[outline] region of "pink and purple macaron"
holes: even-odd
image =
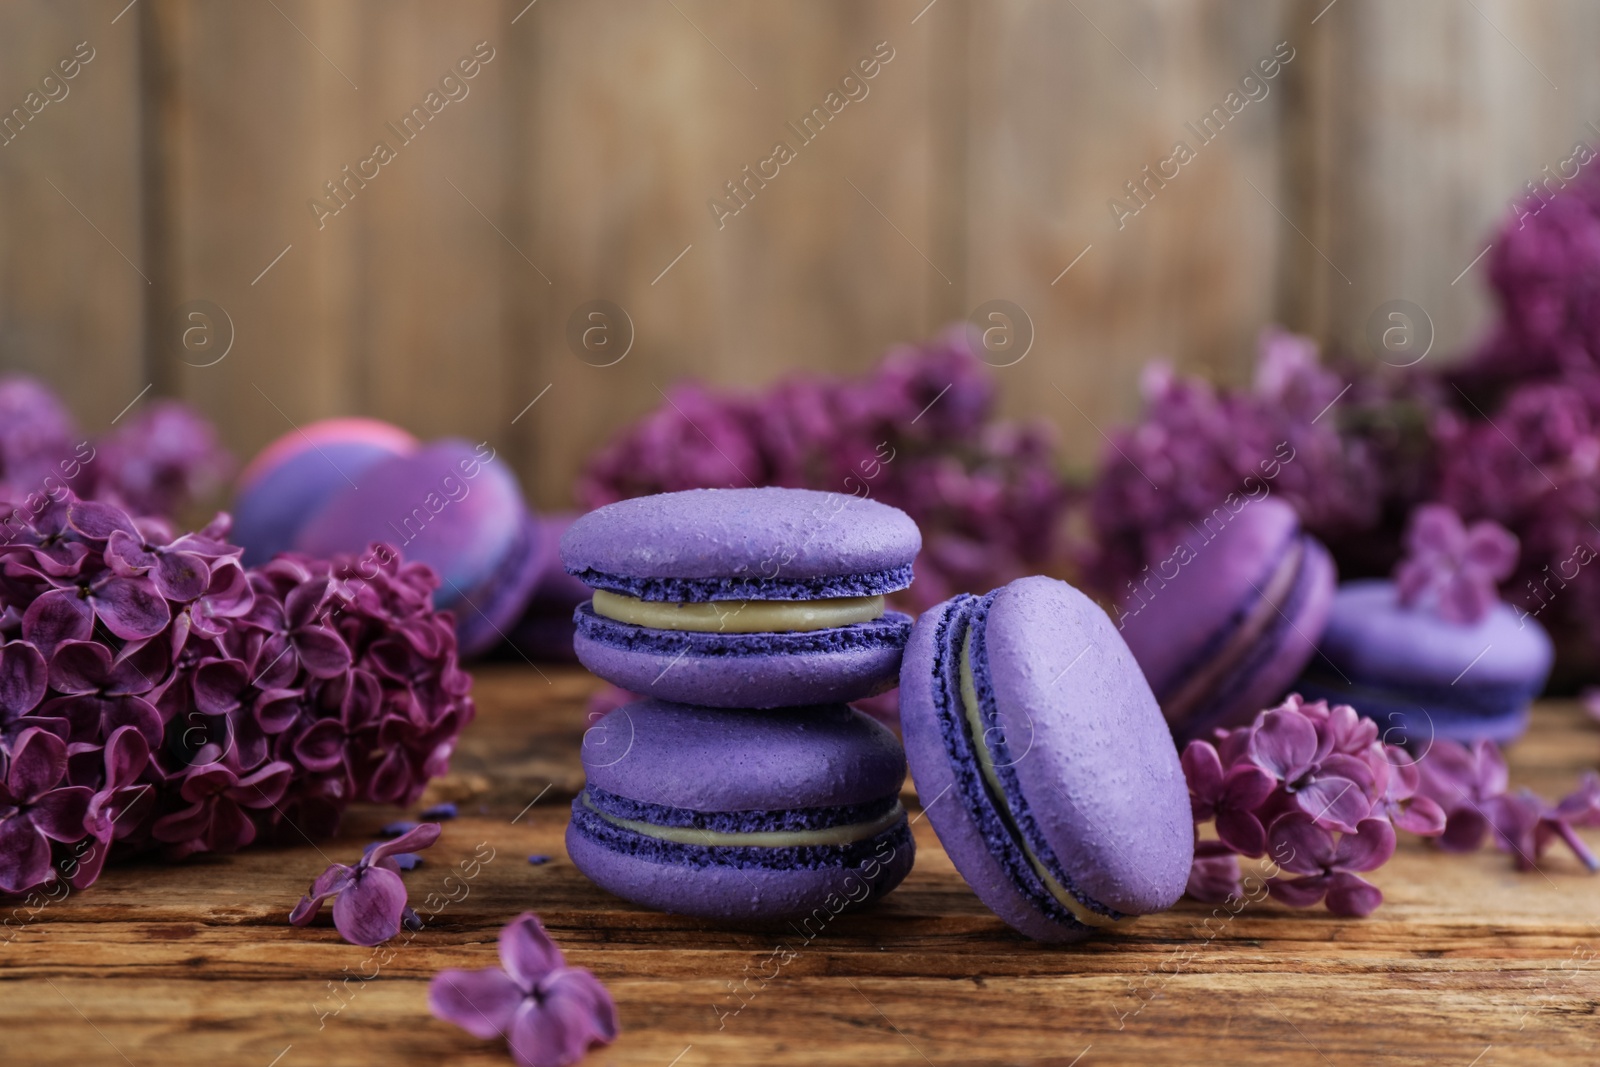
[[[575,801],[565,841],[573,863],[599,886],[627,900],[660,910],[718,920],[796,920],[825,927],[834,915],[889,893],[911,869],[915,848],[899,793],[907,770],[902,748],[886,728],[843,705],[758,711],[702,708],[649,700],[614,709],[586,732],[582,752],[587,784]]]
[[[1314,656],[1336,587],[1336,569],[1324,546],[1304,531],[1293,508],[1269,497],[1234,510],[1222,505],[1168,555],[1147,567],[1119,608],[1118,626],[1179,741],[1208,735],[1213,728],[1239,726],[1282,696]]]
[[[234,505],[232,539],[245,548],[244,563],[254,566],[266,562],[279,553],[293,549],[300,530],[337,493],[352,486],[365,470],[383,460],[412,454],[421,446],[415,437],[395,425],[367,418],[337,418],[320,421],[288,433],[268,444],[239,475]]]
[[[503,639],[529,600],[550,546],[525,504],[517,480],[487,442],[475,446],[460,439],[442,439],[418,448],[414,453],[381,459],[331,495],[295,536],[294,549],[316,556],[366,552],[377,541],[396,547],[405,560],[426,563],[439,574],[441,585],[435,593],[436,607],[454,612],[462,655],[481,654]]]
[[[586,668],[620,687],[656,698],[715,707],[758,708],[824,704],[865,698],[893,685],[911,625],[911,617],[885,608],[884,595],[908,587],[921,541],[916,523],[897,508],[850,495],[784,488],[693,490],[625,500],[580,517],[560,540],[565,569],[596,592],[576,613],[575,651]]]
[[[1507,744],[1526,730],[1531,704],[1543,689],[1553,664],[1553,642],[1528,612],[1518,612],[1499,598],[1496,584],[1513,572],[1518,548],[1514,535],[1492,523],[1480,522],[1467,529],[1452,511],[1437,505],[1425,505],[1416,510],[1407,534],[1408,554],[1397,569],[1394,581],[1371,579],[1348,582],[1339,588],[1320,644],[1322,655],[1312,662],[1296,686],[1307,698],[1349,704],[1379,724],[1387,741],[1425,751],[1436,737],[1468,744],[1482,739]]]
[[[959,872],[988,907],[1013,928],[1037,941],[1073,941],[1171,906],[1183,894],[1192,863],[1194,831],[1188,792],[1176,747],[1138,664],[1104,612],[1075,588],[1046,576],[1019,579],[983,597],[963,595],[931,608],[918,619],[902,665],[900,692],[901,723],[911,774],[928,819]]]

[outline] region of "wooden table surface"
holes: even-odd
[[[524,908],[537,911],[572,962],[596,972],[617,998],[624,1036],[585,1063],[693,1067],[708,1064],[980,1064],[1411,1063],[1459,1067],[1600,1062],[1600,886],[1568,854],[1551,852],[1541,872],[1518,873],[1502,852],[1449,856],[1409,839],[1374,877],[1387,898],[1372,918],[1352,921],[1263,901],[1234,914],[1191,902],[1079,947],[1041,947],[1009,931],[962,883],[924,820],[916,823],[917,866],[899,890],[864,913],[841,915],[807,946],[786,925],[732,929],[640,909],[598,890],[566,861],[562,841],[569,801],[582,780],[576,759],[593,679],[577,670],[491,667],[477,672],[481,715],[464,736],[452,776],[435,784],[428,799],[455,799],[463,812],[407,880],[414,904],[430,893],[458,897],[380,967],[369,950],[342,943],[325,917],[309,930],[288,927],[285,914],[330,858],[351,863],[395,809],[356,809],[340,838],[305,847],[109,869],[94,888],[38,911],[0,951],[0,1065],[100,1064],[298,1067],[352,1064],[506,1064],[506,1052],[427,1015],[425,986],[439,968],[492,966],[496,930]],[[1600,762],[1600,730],[1568,702],[1537,707],[1531,735],[1512,751],[1513,780],[1555,796]],[[460,862],[491,853],[474,878],[444,884]]]

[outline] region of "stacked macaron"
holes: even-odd
[[[595,675],[650,698],[609,712],[586,732],[582,755],[588,783],[575,802],[566,840],[573,862],[600,886],[637,903],[677,913],[720,919],[828,918],[891,891],[910,869],[914,847],[899,793],[906,774],[905,754],[890,730],[846,705],[894,685],[913,620],[884,606],[884,596],[909,585],[921,536],[913,520],[895,508],[853,496],[793,488],[690,490],[618,502],[576,519],[560,541],[563,567],[595,592],[577,611],[576,654]]]

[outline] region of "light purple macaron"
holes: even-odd
[[[900,715],[910,771],[927,816],[957,869],[986,905],[1013,928],[1039,941],[1072,941],[1171,906],[1184,892],[1192,861],[1194,832],[1188,792],[1175,745],[1140,668],[1103,610],[1066,582],[1028,576],[983,597],[963,595],[931,608],[918,619],[901,670]]]
[[[1335,566],[1323,545],[1303,531],[1294,509],[1274,498],[1247,503],[1236,512],[1223,505],[1195,527],[1193,535],[1166,556],[1148,565],[1118,608],[1118,625],[1179,740],[1208,736],[1212,728],[1239,726],[1281,698],[1314,655],[1337,586]]]
[[[911,868],[915,846],[898,795],[905,776],[905,756],[888,729],[843,705],[759,711],[711,709],[647,700],[613,710],[586,731],[582,751],[587,786],[575,801],[566,839],[574,864],[601,887],[621,897],[660,910],[720,920],[796,920],[795,933],[808,940],[823,931],[835,916],[893,890]]]
[[[1542,692],[1554,659],[1552,641],[1538,622],[1501,601],[1494,604],[1482,618],[1471,622],[1450,621],[1425,608],[1402,604],[1395,582],[1368,578],[1343,584],[1338,591],[1320,643],[1322,655],[1314,658],[1295,687],[1306,697],[1350,705],[1379,724],[1387,741],[1425,751],[1436,737],[1469,744],[1482,739],[1504,744],[1517,740],[1527,729],[1531,702]]]
[[[413,453],[376,462],[324,504],[299,533],[294,548],[316,556],[364,552],[376,541],[393,545],[405,560],[426,563],[438,573],[442,582],[434,597],[438,608],[454,611],[462,655],[476,655],[494,646],[524,610],[542,566],[541,543],[547,544],[524,502],[517,480],[490,445],[443,438]]]
[[[575,649],[584,666],[617,686],[658,698],[717,707],[779,707],[851,701],[892,687],[912,619],[884,607],[881,596],[909,586],[921,535],[911,518],[896,508],[848,494],[783,488],[685,490],[606,505],[578,519],[560,540],[566,571],[597,591],[594,601],[577,609]],[[795,611],[844,611],[808,622],[756,622]],[[623,617],[623,612],[649,609],[651,620],[671,615],[668,625]]]

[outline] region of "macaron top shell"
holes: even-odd
[[[313,453],[330,445],[365,446],[377,454],[404,455],[415,451],[420,443],[413,435],[398,426],[375,419],[356,417],[342,417],[321,420],[284,434],[266,445],[242,471],[237,480],[240,491],[246,491],[269,471],[283,463],[304,453]]]
[[[1546,632],[1533,618],[1522,618],[1507,604],[1498,602],[1484,618],[1473,624],[1452,623],[1426,610],[1414,610],[1401,606],[1395,584],[1386,580],[1372,579],[1346,582],[1338,590],[1321,644],[1324,654],[1355,680],[1448,685],[1470,669],[1466,679],[1476,686],[1522,682],[1546,677],[1553,662],[1553,645]]]
[[[1247,504],[1218,530],[1213,518],[1203,533],[1197,530],[1169,559],[1151,565],[1147,602],[1134,597],[1124,604],[1120,624],[1122,636],[1143,668],[1152,690],[1162,694],[1181,681],[1247,603],[1259,597],[1301,531],[1298,516],[1291,507],[1275,499],[1267,498]]]
[[[1076,890],[1105,906],[1126,914],[1143,914],[1168,908],[1184,891],[1192,858],[1193,824],[1186,781],[1168,727],[1136,661],[1103,610],[1066,582],[1030,576],[1003,587],[974,617],[970,633],[974,686],[990,724],[986,739],[1009,800],[1026,836],[1049,851]]]
[[[528,546],[530,519],[516,480],[505,465],[459,439],[444,439],[431,443],[412,455],[387,459],[366,469],[357,485],[335,496],[302,530],[295,546],[301,551],[320,556],[362,551],[375,540],[395,545],[406,560],[427,563],[440,573],[442,584],[435,598],[444,607],[471,595],[482,610],[488,610],[478,596],[501,591],[484,586],[514,571],[523,587],[520,600],[499,625],[506,625],[520,613],[538,569],[537,548]]]
[[[648,699],[613,710],[587,730],[581,756],[589,785],[642,803],[701,812],[729,812],[848,806],[896,796],[906,774],[905,756],[893,734],[876,721],[843,705],[754,711],[704,708]]]
[[[293,547],[301,531],[327,502],[357,482],[371,466],[387,459],[411,454],[420,446],[415,438],[398,427],[371,419],[345,418],[320,421],[278,438],[259,453],[240,475],[233,511],[233,539],[245,549],[244,561],[256,566]]]
[[[769,487],[742,489],[699,489],[631,499],[608,505],[579,518],[561,539],[561,557],[566,570],[591,586],[650,600],[685,602],[724,599],[801,599],[882,594],[909,586],[912,562],[922,544],[915,521],[897,508],[849,494]]]

